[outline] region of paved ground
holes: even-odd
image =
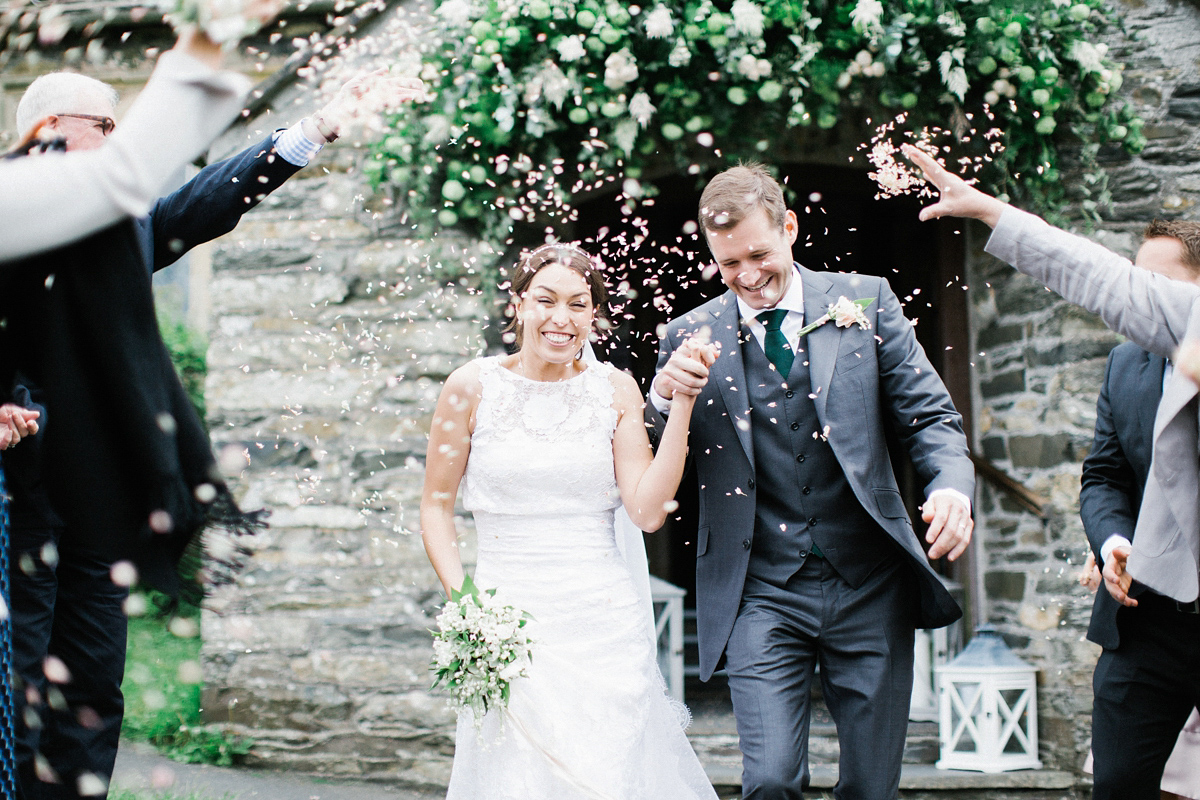
[[[442,800],[444,793],[421,793],[370,784],[321,780],[285,773],[177,763],[157,754],[152,747],[139,743],[122,742],[113,779],[114,788],[144,790],[161,787],[164,779],[174,779],[170,791],[182,797],[194,796],[198,800]]]

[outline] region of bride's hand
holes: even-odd
[[[719,345],[710,342],[706,329],[685,340],[677,350],[684,358],[689,358],[703,365],[706,373],[701,377],[694,393],[676,392],[672,403],[674,411],[679,411],[683,406],[690,410],[693,406],[700,391],[707,382],[708,376],[707,370],[714,364],[720,352]]]
[[[683,342],[682,348],[687,348],[689,356],[699,361],[707,368],[711,368],[720,354],[720,344],[711,341],[711,335],[708,328],[704,327]]]

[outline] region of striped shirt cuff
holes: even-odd
[[[279,156],[289,163],[300,167],[307,166],[310,160],[322,150],[324,143],[313,143],[302,131],[302,124],[298,122],[285,130],[276,133],[275,144],[275,149]]]

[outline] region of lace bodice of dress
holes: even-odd
[[[612,407],[614,390],[610,377],[613,366],[593,361],[583,373],[563,382],[543,382],[525,378],[503,367],[497,357],[481,359],[479,377],[482,389],[464,481],[463,498],[465,508],[474,512],[520,515],[587,514],[606,512],[620,505],[615,479],[612,444],[617,415]]]

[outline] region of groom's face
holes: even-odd
[[[765,209],[758,207],[737,224],[726,230],[705,230],[706,237],[723,282],[749,306],[757,310],[774,307],[787,292],[794,273],[791,247],[797,238],[798,224],[796,216],[791,210],[787,210],[782,230],[772,222]]]

